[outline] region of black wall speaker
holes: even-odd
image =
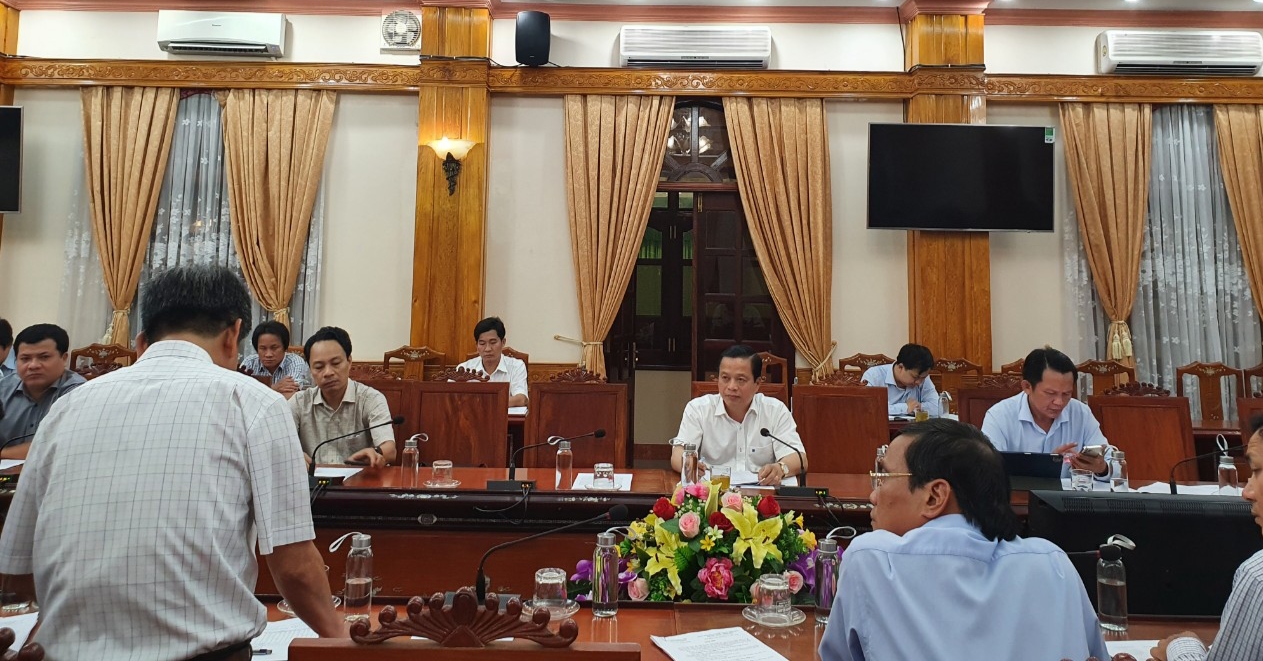
[[[550,37],[550,14],[538,11],[520,11],[517,16],[515,44],[516,44],[516,59],[518,63],[527,66],[541,66],[549,63]]]

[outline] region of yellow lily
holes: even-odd
[[[812,550],[816,548],[818,542],[815,533],[809,530],[805,529],[801,532],[800,536],[803,540],[808,550]]]
[[[649,560],[645,568],[650,577],[665,569],[671,584],[677,594],[682,591],[679,572],[674,559],[676,550],[682,545],[678,536],[665,529],[659,525],[654,528],[656,547],[649,549]]]
[[[721,511],[732,523],[738,535],[733,546],[733,560],[739,562],[742,558],[746,550],[750,550],[755,569],[761,568],[764,558],[769,555],[783,561],[781,551],[775,546],[774,541],[779,535],[783,526],[783,518],[778,516],[759,522],[757,510],[747,502],[740,513],[730,508],[725,508]]]

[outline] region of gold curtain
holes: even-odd
[[[1151,143],[1151,106],[1147,104],[1103,103],[1063,103],[1060,108],[1069,178],[1085,250],[1100,300],[1111,321],[1107,357],[1134,366],[1135,362],[1130,331],[1126,322],[1132,310],[1139,279],[1139,268],[1148,198]]]
[[[756,254],[774,303],[796,348],[813,367],[813,377],[822,377],[832,372],[831,310],[832,248],[831,185],[824,106],[822,99],[784,99],[724,97],[724,107],[740,193]]]
[[[1221,166],[1248,279],[1256,307],[1263,311],[1263,186],[1263,115],[1263,107],[1255,105],[1215,105],[1215,118]]]
[[[612,325],[628,286],[646,227],[662,165],[674,97],[665,96],[566,95],[565,99],[566,189],[582,334],[582,363],[589,371],[606,375],[601,343]]]
[[[274,319],[289,327],[289,305],[297,280],[319,184],[336,101],[336,92],[308,90],[232,90],[224,97],[224,141],[233,237],[245,278],[257,300],[272,314]]]
[[[104,280],[114,312],[102,343],[130,346],[129,311],[135,296],[152,228],[162,182],[170,150],[179,97],[178,89],[91,86],[81,89],[84,127],[84,152],[91,220]]]

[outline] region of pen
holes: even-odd
[[[265,648],[261,648],[259,649],[254,649],[252,654],[256,656],[261,655],[268,655],[272,654],[272,650]]]

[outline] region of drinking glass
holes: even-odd
[[[593,489],[610,490],[615,488],[615,482],[613,465],[610,463],[598,463],[594,465]]]
[[[731,467],[727,466],[712,466],[710,480],[715,488],[721,493],[728,491],[731,485]]]
[[[442,485],[451,483],[453,479],[453,462],[449,460],[435,460],[432,465],[432,481],[436,484]]]
[[[1085,469],[1071,469],[1071,485],[1073,490],[1078,491],[1092,491],[1092,482],[1093,476],[1092,471]]]
[[[786,626],[790,623],[791,615],[791,594],[788,579],[782,574],[764,574],[758,578],[758,613],[762,623],[771,626]]]
[[[561,568],[541,568],[535,574],[534,592],[532,606],[536,608],[555,608],[564,606],[567,598],[566,589],[566,583],[567,573]]]

